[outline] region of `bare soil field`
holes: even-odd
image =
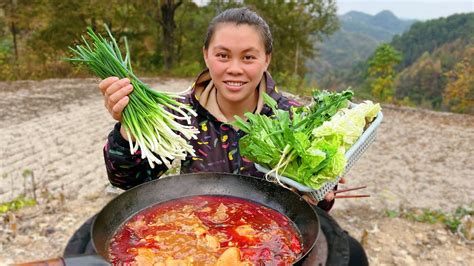
[[[108,183],[102,156],[102,148],[114,123],[104,107],[96,79],[54,79],[41,81],[0,82],[0,203],[9,202],[24,193],[28,198],[36,197],[38,204],[0,215],[0,264],[42,259],[61,256],[68,239],[82,223],[101,209],[115,194],[106,192]],[[474,202],[474,117],[470,116],[390,106],[383,106],[384,119],[379,129],[376,141],[346,176],[347,184],[341,188],[362,185],[369,186],[361,192],[371,194],[371,198],[349,199],[338,199],[331,213],[344,229],[362,242],[372,265],[474,265],[474,244],[461,235],[450,231],[441,223],[421,223],[400,215],[387,216],[387,210],[392,213],[417,212],[425,208],[449,213],[460,207],[471,210]],[[181,91],[189,87],[192,80],[148,78],[143,80],[160,90]],[[472,217],[464,217],[463,224],[472,226]]]

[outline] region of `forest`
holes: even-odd
[[[293,1],[265,1],[247,0],[240,3],[229,1],[210,1],[207,5],[199,6],[193,1],[185,0],[181,1],[167,0],[155,1],[145,0],[133,1],[119,0],[105,1],[83,0],[33,0],[29,1],[3,1],[0,7],[0,49],[0,76],[2,80],[41,79],[56,77],[80,77],[88,74],[61,59],[69,55],[69,47],[78,42],[88,26],[99,32],[104,32],[103,24],[107,25],[116,37],[126,37],[129,43],[133,66],[141,76],[164,75],[183,77],[193,77],[203,69],[202,48],[207,27],[212,17],[226,8],[245,5],[262,15],[271,27],[274,40],[273,60],[270,71],[277,80],[290,80],[293,76],[302,77],[306,70],[305,61],[314,55],[313,43],[330,34],[338,28],[335,2],[331,0]]]
[[[69,47],[79,43],[88,26],[104,34],[104,24],[108,26],[123,46],[123,37],[127,38],[135,71],[141,76],[194,77],[205,67],[201,51],[208,24],[214,15],[227,8],[245,5],[259,13],[269,23],[274,39],[274,49],[270,71],[282,89],[305,96],[312,89],[344,90],[350,87],[362,97],[369,97],[384,102],[461,113],[474,113],[474,39],[474,13],[459,14],[423,22],[399,21],[389,12],[382,12],[372,18],[361,13],[351,13],[352,22],[343,24],[346,34],[341,36],[341,17],[337,16],[337,2],[333,0],[287,1],[259,1],[255,0],[235,1],[213,0],[202,6],[191,0],[132,1],[120,0],[103,1],[87,0],[2,0],[0,4],[0,80],[12,80],[85,77],[91,75],[86,71],[63,60],[71,54]],[[379,29],[371,37],[383,36],[377,41],[361,37],[360,32],[368,31],[368,20]],[[327,61],[331,59],[337,71],[326,71]],[[400,32],[408,27],[406,31],[391,38],[387,31]],[[313,61],[323,58],[323,64],[314,68]],[[329,39],[333,35],[338,38]]]
[[[381,43],[368,59],[355,65],[349,73],[337,81],[346,86],[351,86],[358,89],[362,95],[371,95],[381,100],[404,105],[414,106],[437,110],[474,114],[474,34],[474,13],[452,15],[445,18],[434,19],[424,22],[417,22],[412,25],[409,30],[399,35],[395,35],[390,43]]]

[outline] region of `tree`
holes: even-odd
[[[456,64],[453,70],[446,73],[446,75],[450,81],[446,87],[443,97],[443,103],[452,111],[457,112],[474,114],[474,47],[472,46],[467,49],[465,59]]]
[[[264,17],[270,26],[274,36],[273,62],[270,70],[276,76],[288,77],[288,80],[302,79],[306,71],[305,66],[306,59],[315,55],[314,41],[333,32],[338,26],[334,0],[284,1],[268,1],[246,0],[236,1],[210,0],[206,6],[199,6],[191,0],[111,0],[105,1],[86,0],[1,0],[0,5],[4,34],[0,36],[0,65],[11,66],[17,53],[18,76],[12,75],[16,78],[26,77],[31,78],[64,77],[77,74],[70,64],[61,60],[68,52],[68,47],[80,40],[81,35],[85,35],[87,26],[91,26],[96,32],[104,33],[103,23],[107,23],[115,37],[127,36],[132,57],[132,63],[138,71],[146,70],[148,74],[155,74],[163,69],[172,74],[195,75],[204,66],[201,51],[207,26],[213,16],[227,8],[246,5]]]
[[[0,16],[3,15],[1,24],[0,32],[0,62],[2,70],[2,77],[5,79],[15,79],[23,72],[21,66],[24,60],[24,57],[28,55],[28,52],[22,44],[22,39],[31,33],[32,24],[37,22],[35,18],[37,14],[33,13],[36,6],[40,0],[26,0],[22,1],[14,0],[2,0],[0,3]]]
[[[244,0],[245,5],[252,7],[266,20],[269,25],[273,35],[274,43],[273,57],[271,67],[272,73],[283,73],[287,75],[295,75],[302,78],[306,72],[305,62],[309,58],[315,56],[315,48],[314,43],[322,40],[322,37],[332,34],[339,26],[336,14],[336,5],[334,0],[289,1],[272,1]]]
[[[13,44],[14,56],[16,62],[18,59],[18,49],[17,38],[18,32],[17,25],[18,21],[17,10],[18,6],[16,0],[11,0],[7,2],[4,2],[6,12],[8,15],[9,20],[8,27],[12,36]]]
[[[395,48],[404,54],[402,61],[398,66],[400,69],[406,67],[413,63],[425,52],[431,53],[439,47],[446,43],[451,42],[462,37],[468,39],[472,37],[472,32],[474,32],[474,13],[461,14],[457,14],[444,18],[435,19],[424,22],[418,22],[412,25],[408,31],[399,36],[395,36],[390,44]]]
[[[161,31],[161,36],[157,36],[158,41],[155,46],[155,57],[159,57],[163,58],[165,71],[169,72],[173,67],[174,63],[174,59],[176,56],[176,48],[177,44],[176,39],[176,28],[177,28],[175,16],[178,8],[184,3],[189,3],[192,1],[158,0],[140,0],[135,2],[138,9],[141,10],[150,17],[155,24],[151,27],[157,27],[158,31]],[[157,44],[161,42],[161,45]]]
[[[123,36],[130,36],[130,48],[134,56],[132,58],[134,64],[140,59],[135,56],[138,47],[143,47],[144,40],[143,27],[140,27],[148,17],[142,16],[143,12],[135,3],[127,0],[111,0],[107,1],[85,0],[37,0],[37,3],[33,6],[35,10],[33,18],[36,20],[36,28],[29,33],[25,47],[29,48],[28,61],[23,64],[28,65],[28,72],[32,72],[32,76],[40,77],[61,76],[66,76],[74,73],[71,64],[62,60],[69,52],[68,47],[73,45],[80,40],[81,35],[86,35],[86,28],[89,26],[99,33],[106,33],[103,24],[107,24],[115,36],[119,39]]]
[[[175,15],[176,25],[175,38],[176,48],[175,53],[176,55],[173,62],[173,67],[172,74],[174,75],[190,77],[190,76],[194,76],[201,71],[205,66],[201,50],[204,43],[204,37],[206,33],[208,25],[213,16],[217,13],[215,6],[213,6],[211,2],[209,5],[201,7],[192,2],[184,1],[181,7],[177,10]]]
[[[165,71],[171,70],[173,63],[173,58],[175,55],[174,51],[175,45],[175,28],[176,30],[175,15],[176,10],[182,3],[182,1],[168,0],[160,0],[160,13],[156,17],[157,22],[161,25],[163,33],[163,51]]]
[[[398,74],[395,84],[396,90],[395,95],[397,99],[406,99],[414,103],[422,106],[426,108],[431,108],[440,109],[442,102],[442,93],[446,84],[443,74],[442,63],[438,56],[425,52],[418,60]]]
[[[379,100],[386,101],[392,101],[394,93],[394,85],[395,73],[394,68],[401,60],[401,54],[388,44],[382,44],[377,48],[369,62],[368,75],[371,80],[370,84],[372,96]]]

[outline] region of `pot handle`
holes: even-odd
[[[12,264],[12,266],[64,266],[66,265],[64,259],[62,258],[57,258],[53,259],[43,260],[27,262],[22,263]]]
[[[13,264],[13,266],[81,266],[85,265],[92,266],[107,266],[112,265],[104,260],[101,256],[97,255],[84,255],[82,256],[71,257],[63,258],[58,258],[46,260],[38,261],[27,262],[25,263]]]

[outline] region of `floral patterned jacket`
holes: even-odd
[[[192,158],[189,154],[184,161],[181,161],[181,173],[202,172],[222,172],[263,177],[262,173],[258,172],[255,168],[252,162],[240,156],[238,141],[246,133],[238,131],[215,118],[211,113],[200,104],[196,97],[196,89],[197,83],[195,83],[189,92],[185,95],[184,102],[190,105],[195,110],[198,115],[191,120],[191,124],[199,129],[198,138],[190,140],[190,143],[196,152],[196,156]],[[121,124],[117,123],[112,131],[109,135],[108,140],[104,148],[104,155],[106,168],[110,183],[123,189],[128,189],[144,182],[152,180],[157,178],[168,170],[165,165],[157,165],[152,169],[149,165],[146,159],[141,159],[139,152],[133,155],[130,154],[128,141],[123,138],[120,134],[120,128]],[[277,91],[275,84],[269,73],[265,73],[264,78],[266,81],[266,93],[276,100],[280,109],[288,110],[290,106],[299,105],[298,103],[287,98]],[[259,114],[272,115],[272,110],[265,104]],[[204,70],[197,79],[206,73]]]
[[[189,155],[181,163],[181,173],[202,172],[221,172],[263,177],[263,174],[257,171],[253,163],[240,155],[238,141],[245,133],[239,130],[238,131],[215,118],[212,114],[201,105],[195,95],[197,82],[185,96],[183,101],[191,106],[199,114],[191,119],[191,124],[200,130],[197,139],[191,139],[190,143],[196,152],[195,158]],[[135,155],[130,154],[128,141],[121,136],[120,129],[121,124],[117,123],[109,135],[108,140],[103,150],[108,177],[111,184],[122,189],[128,189],[145,182],[156,179],[168,170],[164,164],[151,168],[145,158],[141,159],[139,151]],[[292,106],[298,106],[297,102],[284,97],[277,89],[269,73],[265,73],[264,78],[266,82],[266,92],[277,102],[280,109],[288,110]],[[265,104],[259,114],[272,115],[272,109]],[[207,72],[205,70],[197,79]]]

